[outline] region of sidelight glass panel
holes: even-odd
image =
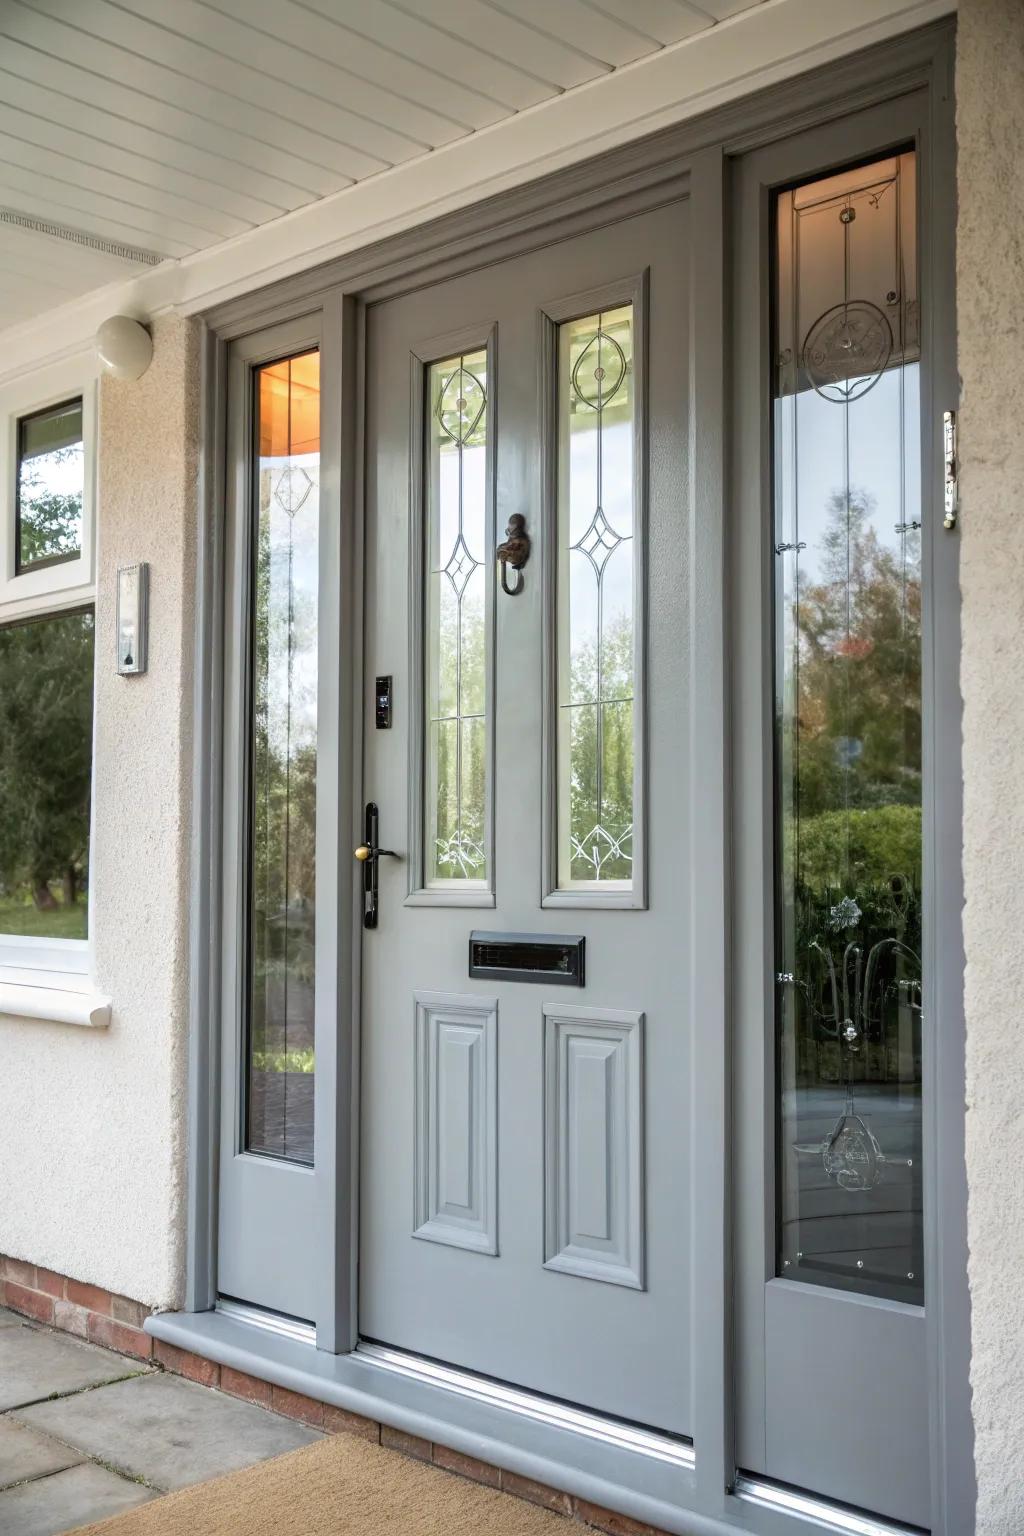
[[[79,398],[18,419],[17,430],[16,569],[18,573],[75,559],[81,551],[85,469],[83,430],[83,401]]]
[[[317,749],[317,653],[320,409],[319,353],[308,352],[256,370],[256,448],[251,675],[251,895],[247,1145],[249,1150],[304,1163],[313,1161],[315,891],[315,812]]]
[[[635,711],[634,524],[634,467],[635,401],[632,306],[628,305],[562,324],[559,328],[558,397],[558,741],[557,784],[558,886],[562,889],[622,890],[631,887],[633,864]]]
[[[920,412],[914,156],[906,153],[778,195],[774,429],[775,699],[778,822],[776,851],[779,1273],[791,1278],[919,1303],[923,1298],[922,1193],[922,880]]]
[[[484,348],[431,365],[427,378],[426,467],[426,788],[425,873],[428,887],[486,888],[488,880],[488,763],[487,730],[489,653],[487,631],[489,567],[486,541],[489,472],[487,352]]]

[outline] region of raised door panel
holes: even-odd
[[[416,1120],[414,1162],[414,1234],[417,1238],[497,1255],[497,1003],[491,999],[423,993],[416,998]]]

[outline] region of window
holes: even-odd
[[[26,620],[0,627],[0,797],[0,934],[49,940],[86,939],[88,931],[88,886],[93,700],[94,620],[91,608]]]
[[[634,529],[636,516],[636,394],[633,353],[633,306],[629,304],[561,324],[558,329],[558,588],[557,878],[559,890],[612,894],[633,888],[636,760],[638,736],[637,645],[641,621],[636,610]]]
[[[313,1162],[315,886],[320,419],[320,357],[311,350],[255,370],[256,472],[253,477],[253,603],[249,702],[253,736],[250,775],[250,940],[247,1147],[252,1151],[307,1164]]]
[[[427,623],[425,708],[426,780],[425,874],[428,888],[484,889],[488,881],[488,585],[491,579],[486,540],[489,464],[487,351],[483,348],[433,364],[428,371],[427,394],[426,541]]]
[[[85,462],[83,432],[83,403],[81,397],[20,418],[17,427],[17,478],[15,520],[15,574],[76,558],[81,554],[85,483]]]
[[[0,544],[0,865],[0,965],[19,970],[85,972],[89,926],[89,850],[92,765],[95,619],[92,562],[92,448],[94,383],[90,375],[62,365],[0,392]]]
[[[775,702],[777,809],[776,853],[778,1014],[779,1272],[790,1278],[919,1303],[923,1300],[922,1149],[922,630],[919,358],[914,154],[907,153],[781,193],[777,202],[776,353],[774,419]]]

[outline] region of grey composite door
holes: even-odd
[[[682,1436],[690,1429],[690,1021],[686,1015],[688,794],[684,726],[688,710],[686,525],[688,209],[685,200],[370,308],[367,333],[365,798],[378,806],[380,844],[378,926],[365,932],[363,974],[359,1329],[363,1337]],[[469,974],[470,933],[584,938],[585,986],[548,973],[533,981]],[[500,573],[495,547],[518,514],[533,545],[528,565]],[[390,724],[376,718],[375,679],[391,678]]]

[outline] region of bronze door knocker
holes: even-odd
[[[501,568],[501,583],[503,591],[510,596],[517,596],[523,589],[524,579],[521,573],[530,556],[531,548],[531,540],[526,531],[526,521],[524,515],[516,513],[511,515],[506,530],[506,539],[496,549],[496,556]],[[518,573],[517,583],[514,587],[508,584],[507,570],[509,566]]]

